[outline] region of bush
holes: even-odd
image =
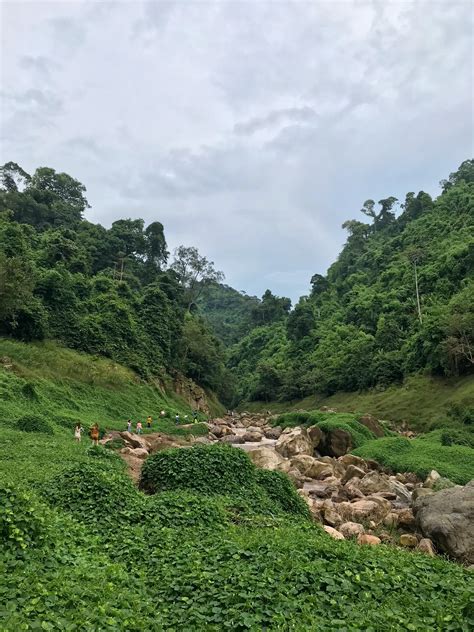
[[[101,530],[108,527],[115,529],[123,523],[133,524],[140,520],[144,506],[144,500],[126,474],[110,468],[109,459],[103,464],[99,461],[92,463],[73,467],[64,471],[52,480],[43,485],[41,490],[44,496],[50,504],[68,512],[81,522],[85,524],[98,525]]]
[[[342,415],[332,414],[330,417],[323,421],[316,423],[323,432],[327,432],[338,429],[344,430],[351,435],[354,447],[359,447],[368,441],[374,440],[375,436],[368,428],[357,421],[353,418],[350,418],[346,415]]]
[[[315,414],[307,411],[300,411],[298,412],[292,412],[284,413],[280,415],[276,418],[272,420],[273,426],[279,426],[283,428],[310,425],[310,417]]]
[[[461,445],[468,446],[474,449],[474,433],[470,432],[466,430],[458,429],[447,429],[442,432],[441,437],[441,444],[444,446],[457,445]]]
[[[92,444],[87,447],[86,452],[87,455],[95,459],[99,459],[109,461],[116,461],[119,463],[123,463],[119,456],[110,450],[106,450],[102,445],[96,445]]]
[[[230,523],[222,502],[217,498],[202,496],[193,493],[178,491],[180,492],[163,492],[146,498],[145,511],[145,531],[152,527],[180,528],[187,527],[197,527],[216,528]]]
[[[29,494],[15,490],[11,487],[6,487],[2,486],[0,489],[0,533],[2,546],[12,550],[24,550],[30,547],[41,545],[45,538],[45,518],[38,504],[34,502]]]
[[[42,416],[35,414],[30,414],[22,417],[17,421],[17,428],[24,432],[35,432],[49,434],[53,434],[53,430],[51,426]]]
[[[297,492],[293,484],[290,480],[287,475],[281,472],[257,469],[256,472],[257,483],[264,489],[272,501],[282,510],[287,513],[309,518],[310,514],[308,506],[304,500]]]
[[[200,445],[189,448],[176,448],[155,453],[146,460],[141,471],[140,488],[149,493],[168,490],[192,490],[207,494],[223,494],[237,492],[241,489],[251,485],[255,479],[254,466],[245,451],[224,445],[216,444],[214,445]]]
[[[466,404],[456,403],[451,403],[448,408],[448,416],[455,421],[465,425],[474,425],[474,406],[470,406]]]

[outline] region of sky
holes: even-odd
[[[89,202],[88,219],[109,226],[116,219],[127,217],[163,222],[170,251],[180,244],[195,246],[226,274],[226,284],[259,296],[267,289],[295,300],[309,291],[311,275],[324,272],[337,257],[347,235],[340,225],[347,219],[364,217],[358,212],[365,200],[395,196],[403,202],[406,192],[424,190],[436,196],[440,181],[473,154],[473,2],[461,0],[345,1],[275,1],[77,2],[1,1],[0,163],[12,160],[31,173],[40,165],[68,173],[85,184]]]

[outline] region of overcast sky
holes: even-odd
[[[342,221],[358,216],[363,201],[395,195],[403,200],[406,192],[424,190],[436,195],[439,181],[473,155],[473,3],[469,1],[314,1],[118,2],[1,2],[2,39],[1,84],[1,163],[12,159],[30,172],[40,165],[69,173],[86,185],[91,206],[86,217],[107,226],[120,217],[140,217],[163,222],[170,250],[179,244],[195,245],[225,273],[227,284],[260,296],[266,288],[295,299],[308,292],[311,274],[325,272],[345,241]]]

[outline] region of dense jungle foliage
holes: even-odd
[[[142,219],[122,219],[115,221],[109,229],[85,220],[83,215],[88,206],[84,185],[65,173],[58,173],[50,168],[38,168],[32,176],[14,163],[7,163],[0,170],[0,334],[26,341],[54,339],[69,347],[92,354],[107,356],[135,370],[143,377],[160,377],[179,372],[216,391],[225,399],[227,383],[223,346],[194,308],[198,295],[207,282],[222,280],[222,275],[194,248],[179,247],[171,264],[167,265],[169,256],[162,224],[157,221],[145,226]]]
[[[371,224],[349,219],[342,225],[348,232],[347,241],[337,260],[329,269],[326,276],[316,274],[311,278],[311,295],[302,297],[292,311],[286,308],[288,299],[280,299],[267,292],[257,307],[262,320],[230,350],[228,364],[237,380],[237,401],[271,400],[294,400],[318,393],[328,395],[341,391],[357,391],[376,386],[382,388],[401,382],[405,377],[421,371],[434,376],[461,376],[473,373],[474,363],[474,160],[467,160],[441,184],[442,192],[435,200],[422,191],[408,194],[396,215],[397,200],[392,197],[378,201],[378,210],[373,200],[366,201],[361,211],[371,219]]]

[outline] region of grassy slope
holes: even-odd
[[[146,416],[151,415],[155,420],[162,409],[166,410],[171,419],[176,412],[191,415],[191,408],[174,394],[139,380],[132,371],[111,361],[75,352],[50,342],[26,344],[6,339],[0,339],[0,421],[0,427],[12,427],[18,418],[26,414],[37,413],[45,416],[50,422],[68,429],[78,420],[87,426],[95,422],[108,429],[124,429],[127,419],[145,421]],[[165,432],[175,427],[170,421],[164,420],[159,427],[155,423],[154,428]]]
[[[315,396],[293,402],[275,403],[252,402],[242,405],[241,409],[254,410],[268,409],[279,412],[301,409],[309,410],[323,406],[333,407],[340,411],[370,413],[381,418],[399,422],[405,421],[415,428],[424,430],[446,420],[446,408],[450,403],[474,404],[474,375],[461,378],[439,379],[423,376],[415,376],[408,378],[402,386],[395,386],[382,391],[371,391],[359,393],[338,393],[329,397]]]

